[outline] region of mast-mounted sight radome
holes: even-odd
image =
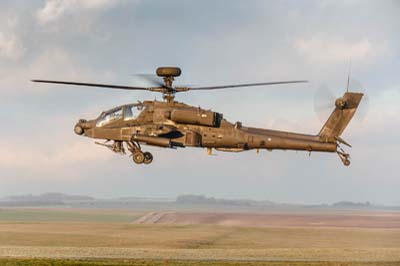
[[[181,69],[177,67],[158,67],[156,71],[157,76],[162,77],[179,77],[181,74]]]

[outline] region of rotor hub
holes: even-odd
[[[158,67],[156,71],[157,76],[162,77],[164,81],[163,90],[162,89],[163,97],[167,102],[172,102],[174,99],[176,91],[177,92],[173,86],[173,81],[174,83],[175,77],[181,76],[181,69],[177,67]]]
[[[336,98],[335,105],[335,106],[339,108],[340,109],[344,109],[347,105],[347,101],[342,97],[337,99]]]

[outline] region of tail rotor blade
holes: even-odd
[[[352,92],[359,92],[364,94],[363,98],[357,111],[354,118],[359,122],[363,122],[365,119],[368,113],[369,109],[369,97],[364,86],[358,81],[353,79],[351,79],[349,83],[349,91]]]
[[[335,107],[335,102],[336,98],[333,93],[331,89],[327,86],[325,85],[321,85],[317,90],[314,97],[314,109],[318,117],[321,121],[321,122],[325,122]]]

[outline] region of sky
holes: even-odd
[[[343,200],[372,202],[377,204],[400,205],[400,176],[399,172],[400,134],[400,37],[398,33],[400,26],[400,2],[395,0],[373,1],[356,0],[336,1],[274,1],[214,0],[210,1],[96,0],[5,0],[0,2],[0,118],[1,122],[0,155],[0,197],[8,195],[51,192],[88,195],[105,198],[129,196],[160,197],[174,197],[181,194],[200,194],[222,198],[245,198],[307,204],[330,203]],[[207,156],[206,150],[189,148],[174,150],[146,147],[156,158],[151,166],[136,166],[128,156],[120,156],[94,144],[92,139],[80,137],[73,133],[73,127],[80,118],[93,119],[102,111],[121,104],[146,100],[160,99],[160,95],[147,92],[131,92],[89,88],[33,84],[29,80],[33,78],[56,79],[136,85],[134,73],[153,73],[158,66],[180,66],[184,72],[177,83],[199,85],[214,85],[251,82],[306,79],[310,83],[178,94],[177,100],[223,113],[230,122],[241,121],[243,125],[316,134],[322,126],[321,116],[315,113],[314,106],[319,88],[325,84],[339,97],[344,91],[351,57],[351,77],[361,83],[370,101],[341,136],[354,147],[347,150],[352,156],[352,166],[345,168],[336,154],[294,152],[288,151],[228,153],[216,152],[216,156]]]

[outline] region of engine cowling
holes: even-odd
[[[177,123],[197,125],[213,127],[218,127],[220,126],[223,115],[219,113],[215,112],[198,109],[176,109],[171,111],[168,118]]]

